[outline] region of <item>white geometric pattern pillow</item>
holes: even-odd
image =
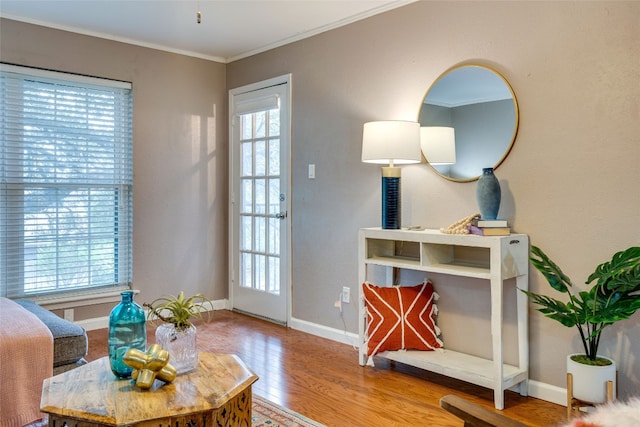
[[[429,281],[425,281],[423,284],[415,286],[380,287],[368,282],[363,283],[363,292],[367,317],[367,322],[365,343],[367,347],[367,355],[372,356],[380,352],[391,350],[409,349],[416,350],[434,350],[443,346],[443,342],[439,339],[440,331],[436,324],[437,307],[435,303],[438,297]]]

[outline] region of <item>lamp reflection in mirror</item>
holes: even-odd
[[[404,121],[376,121],[365,123],[363,129],[362,161],[367,163],[384,164],[389,164],[389,167],[382,167],[382,229],[401,229],[401,189],[400,184],[401,170],[394,165],[402,164],[419,163],[421,159],[420,144],[420,126],[418,122]]]
[[[456,160],[455,141],[455,130],[451,127],[435,127],[421,127],[420,131],[421,133],[421,149],[424,156],[428,163],[432,165],[446,165],[455,164]]]

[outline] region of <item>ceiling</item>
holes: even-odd
[[[11,19],[193,56],[224,62],[229,62],[277,47],[411,3],[416,0],[193,0],[0,0],[0,16]],[[198,11],[201,16],[201,23],[197,23]]]

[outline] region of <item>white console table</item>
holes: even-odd
[[[391,271],[395,268],[407,269],[465,277],[484,279],[490,283],[492,352],[492,360],[486,359],[446,349],[437,351],[388,351],[377,354],[382,357],[478,385],[493,389],[495,408],[504,409],[504,391],[517,385],[521,395],[527,396],[528,366],[528,333],[527,296],[521,292],[517,292],[518,367],[503,362],[503,280],[515,278],[517,288],[528,290],[529,242],[528,236],[523,234],[512,234],[508,236],[446,235],[437,230],[389,230],[378,228],[366,228],[359,231],[359,283],[367,281],[368,266],[374,265],[388,267]],[[365,341],[366,313],[361,285],[359,291],[359,331],[360,345],[359,364],[364,366],[367,358]],[[382,286],[392,285],[388,279]]]

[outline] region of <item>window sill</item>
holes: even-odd
[[[29,298],[40,305],[50,310],[59,310],[100,304],[117,302],[121,300],[121,292],[129,289],[127,286],[105,290],[95,291],[88,291],[81,293],[77,293],[61,295],[52,295]],[[140,291],[134,290],[135,294]]]

